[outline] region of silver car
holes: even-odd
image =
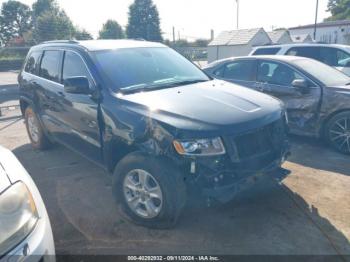
[[[53,236],[50,221],[44,203],[38,190],[31,177],[13,154],[12,152],[0,146],[0,261],[26,261],[27,259],[31,261],[54,261],[55,250]]]

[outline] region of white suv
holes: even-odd
[[[349,76],[350,76],[350,46],[345,45],[327,44],[316,44],[296,44],[274,45],[257,47],[252,51],[250,55],[286,55],[299,56],[311,58],[322,62],[336,68]]]

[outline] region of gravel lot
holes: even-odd
[[[329,149],[319,141],[297,137],[291,137],[292,145],[292,156],[284,167],[292,172],[280,185],[273,181],[266,181],[243,193],[235,200],[221,207],[204,207],[193,205],[187,207],[176,228],[171,230],[151,230],[136,226],[123,220],[116,209],[112,198],[110,176],[98,167],[76,154],[60,146],[45,152],[36,151],[31,148],[19,110],[15,108],[5,110],[0,120],[0,144],[12,150],[32,176],[40,190],[47,207],[53,228],[57,252],[59,254],[180,254],[231,254],[328,255],[345,255],[339,261],[350,260],[350,157],[339,154]],[[15,73],[0,73],[0,106],[17,104],[17,87],[13,84],[16,78]]]

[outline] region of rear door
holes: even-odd
[[[92,95],[82,94],[72,94],[63,92],[61,99],[64,110],[61,112],[60,119],[64,124],[70,128],[70,134],[64,137],[63,142],[75,150],[78,151],[90,159],[98,163],[102,162],[101,146],[100,139],[100,131],[97,118],[99,102]],[[91,90],[96,89],[96,84],[82,56],[78,52],[66,50],[64,54],[62,69],[62,83],[64,86],[66,79],[74,77],[86,77],[89,81]]]
[[[227,62],[217,69],[214,73],[214,77],[220,79],[228,81],[237,84],[250,88],[256,88],[255,76],[256,70],[256,59],[239,59],[233,61]]]
[[[258,63],[257,76],[257,82],[261,84],[263,92],[271,95],[281,100],[285,103],[288,113],[291,130],[297,133],[305,133],[313,132],[315,128],[321,96],[321,88],[311,80],[305,76],[295,68],[287,64],[270,60],[259,59]],[[308,94],[302,93],[301,90],[292,86],[293,81],[297,79],[306,79],[310,87]]]
[[[36,92],[39,103],[40,112],[43,123],[48,131],[56,138],[60,136],[65,129],[59,119],[60,113],[63,109],[61,106],[60,98],[63,91],[63,86],[60,82],[60,70],[62,59],[63,52],[59,50],[45,50],[42,56],[39,71],[39,77],[35,79],[33,83],[36,87]]]

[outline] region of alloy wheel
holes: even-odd
[[[350,152],[350,119],[349,117],[345,117],[338,120],[331,126],[329,133],[330,137],[330,141],[340,150],[344,152]]]
[[[40,142],[39,141],[39,128],[37,122],[37,121],[33,115],[31,114],[30,114],[27,119],[28,127],[29,134],[32,140],[36,143]]]
[[[141,217],[150,219],[158,216],[162,208],[163,200],[163,194],[158,182],[151,174],[144,170],[137,169],[131,171],[125,176],[123,184],[124,196],[129,207],[135,214]]]

